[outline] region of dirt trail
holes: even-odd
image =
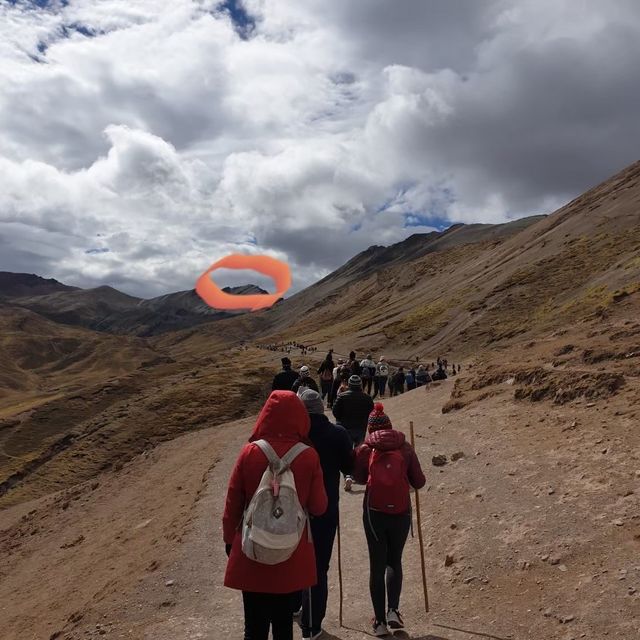
[[[409,419],[415,422],[417,450],[429,481],[421,493],[431,613],[423,613],[417,537],[409,540],[405,552],[405,583],[401,605],[409,637],[419,640],[467,640],[474,637],[636,640],[640,632],[640,526],[638,496],[640,461],[635,415],[624,415],[624,398],[554,407],[544,403],[514,402],[513,389],[457,412],[442,414],[441,407],[449,398],[452,381],[384,401],[395,427],[408,432]],[[242,638],[242,609],[239,594],[221,587],[225,561],[220,522],[228,476],[240,446],[247,439],[252,419],[182,437],[157,449],[147,459],[125,466],[126,478],[114,475],[104,481],[64,531],[62,542],[86,536],[84,565],[73,550],[66,552],[66,567],[43,559],[48,550],[37,532],[0,566],[0,603],[12,596],[32,605],[29,622],[11,615],[7,640],[99,638],[161,640]],[[329,609],[325,626],[328,639],[351,640],[369,637],[368,561],[362,525],[362,494],[341,495],[341,506],[346,628],[338,628],[337,555],[332,564]],[[63,597],[31,601],[37,585],[24,580],[26,564],[48,577],[49,591],[75,584]],[[88,597],[108,564],[114,568],[111,582],[100,597]],[[430,464],[433,454],[448,455],[461,450],[466,457],[438,469]],[[31,506],[0,512],[0,526],[7,527]],[[108,534],[128,537],[128,545],[105,546]],[[87,527],[101,514],[102,538]],[[65,605],[82,615],[75,622]],[[445,555],[453,555],[453,565],[445,567]],[[43,504],[39,508],[46,516],[53,507]],[[52,627],[51,618],[68,621]],[[0,604],[0,616],[12,613]],[[87,562],[97,559],[93,573]],[[85,607],[77,607],[81,593]]]

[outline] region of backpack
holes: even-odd
[[[364,379],[369,379],[371,376],[370,368],[367,366],[362,366],[362,364],[360,365],[361,371],[361,377]]]
[[[308,518],[299,501],[294,476],[290,468],[296,457],[309,447],[301,442],[296,444],[280,459],[267,440],[259,440],[254,443],[263,451],[269,463],[263,474],[258,487],[244,513],[242,536],[242,551],[250,559],[263,564],[274,565],[286,561],[293,555],[302,537]]]
[[[320,375],[321,379],[321,380],[326,381],[324,382],[331,381],[333,378],[333,373],[331,368],[327,367],[326,366]]]
[[[406,375],[406,383],[409,385],[413,384],[415,382],[415,378],[413,373],[410,370]]]
[[[388,376],[389,372],[388,366],[385,364],[380,364],[379,367],[379,375],[385,377],[383,376]]]
[[[384,451],[373,449],[369,461],[369,474],[367,484],[367,508],[390,514],[398,514],[407,513],[410,509],[410,486],[408,476],[408,465],[405,457],[399,449]]]

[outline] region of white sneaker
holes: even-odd
[[[350,492],[352,487],[353,482],[353,478],[350,476],[346,476],[345,478],[344,489],[346,492]]]
[[[377,637],[383,637],[391,634],[386,624],[374,620],[373,625],[373,635]]]
[[[392,629],[403,629],[405,625],[399,611],[398,610],[390,609],[387,614],[387,620],[388,626]]]

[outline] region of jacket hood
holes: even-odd
[[[402,432],[391,429],[379,429],[368,434],[365,440],[365,444],[369,445],[371,448],[383,451],[387,451],[401,448],[405,442],[405,436]]]
[[[294,392],[277,390],[272,392],[262,409],[259,415],[252,434],[249,440],[251,442],[261,439],[287,441],[298,441],[307,440],[310,428],[309,416],[305,406]]]

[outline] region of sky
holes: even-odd
[[[83,288],[108,284],[144,298],[189,288],[209,265],[229,253],[267,254],[290,263],[295,291],[309,285],[371,245],[386,245],[458,222],[498,223],[528,215],[548,213],[637,159],[640,125],[640,3],[633,0],[67,0],[0,0],[0,270],[35,273]],[[245,283],[252,274],[228,272],[215,280],[223,285]]]

